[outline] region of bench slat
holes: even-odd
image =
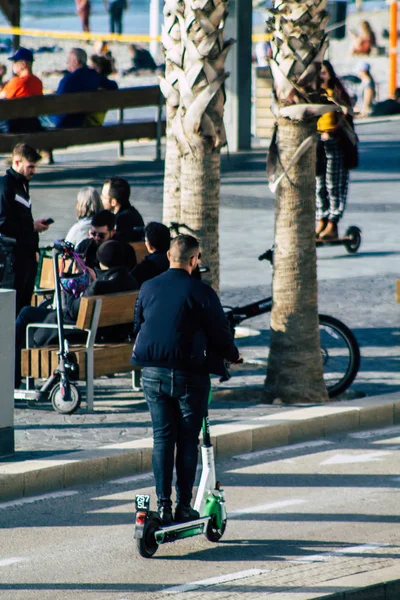
[[[163,100],[159,85],[141,86],[133,88],[127,88],[116,90],[107,90],[57,95],[53,94],[8,100],[1,103],[1,118],[6,120],[20,117],[23,114],[25,118],[46,115],[101,112],[119,108],[136,108],[152,106],[158,106]]]
[[[396,299],[397,303],[400,303],[400,279],[397,279],[396,282]]]
[[[88,144],[128,140],[145,138],[148,139],[157,139],[157,123],[154,121],[140,121],[115,125],[107,125],[96,127],[88,127],[77,129],[56,129],[30,134],[4,134],[0,135],[0,152],[4,153],[11,152],[16,144],[21,143],[25,143],[36,148],[64,148],[75,145],[79,146]],[[162,136],[165,132],[165,121],[162,124]]]

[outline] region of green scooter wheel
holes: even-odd
[[[157,517],[151,517],[147,522],[144,529],[142,538],[136,538],[137,549],[140,555],[145,558],[151,558],[156,552],[158,548],[158,545],[155,538],[155,532],[161,528],[161,520]]]
[[[226,528],[227,520],[222,521],[221,526],[222,527],[218,527],[216,521],[216,516],[212,513],[206,527],[205,536],[209,541],[214,543],[219,541],[222,537],[224,533]]]

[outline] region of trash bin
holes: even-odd
[[[328,1],[327,4],[326,9],[330,16],[330,19],[328,25],[328,30],[336,25],[336,24],[343,23],[343,25],[334,28],[329,33],[331,39],[344,39],[346,35],[346,26],[345,22],[347,17],[347,2],[344,0],[339,0],[335,1]]]

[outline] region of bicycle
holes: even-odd
[[[352,384],[358,372],[360,364],[360,351],[358,343],[351,330],[337,318],[327,315],[319,314],[321,350],[323,363],[324,381],[330,398],[340,395]],[[271,312],[273,300],[270,296],[243,306],[231,307],[225,305],[224,309],[234,335],[236,329],[243,321]],[[171,221],[170,230],[178,236],[182,228],[190,233],[195,233],[189,226]],[[273,247],[257,257],[259,261],[267,260],[273,267]]]
[[[325,384],[330,398],[340,395],[349,387],[354,380],[358,372],[360,364],[360,351],[358,343],[353,333],[344,323],[332,316],[319,314],[321,349]],[[224,307],[229,322],[233,333],[240,324],[245,320],[271,312],[273,300],[270,296],[243,306],[233,307]],[[267,260],[273,265],[273,249],[270,249],[258,257],[258,261]]]

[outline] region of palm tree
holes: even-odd
[[[224,82],[227,76],[224,67],[225,59],[233,40],[224,41],[223,30],[227,13],[227,0],[166,0],[164,8],[165,23],[162,36],[166,60],[166,75],[160,81],[161,89],[166,99],[167,109],[167,147],[164,195],[164,223],[173,218],[188,225],[200,237],[205,263],[210,267],[209,282],[217,291],[219,287],[219,209],[220,187],[220,150],[226,143],[223,115],[225,99]]]
[[[325,0],[277,1],[266,24],[273,35],[272,45],[273,55],[270,62],[274,83],[274,111],[277,121],[276,134],[272,142],[268,158],[269,183],[276,194],[273,294],[274,302],[271,317],[271,345],[264,391],[267,401],[278,398],[287,403],[306,403],[325,402],[328,398],[324,383],[319,337],[315,232],[315,178],[316,116],[333,108],[318,104],[318,75],[321,62],[328,44],[325,30],[329,17],[324,8]]]

